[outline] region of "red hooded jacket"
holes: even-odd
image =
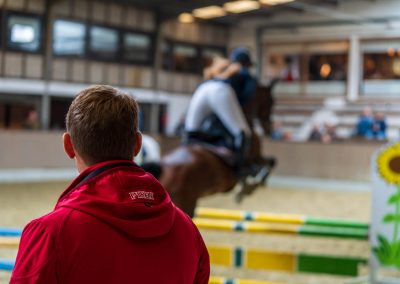
[[[15,284],[27,283],[44,284],[62,283],[79,284],[123,284],[127,283],[148,284],[164,283],[179,284],[208,283],[209,273],[209,257],[201,235],[189,217],[172,203],[168,194],[154,177],[144,171],[133,163],[126,161],[113,161],[96,164],[81,173],[63,193],[56,204],[54,211],[29,223],[24,229],[15,266],[10,283]]]

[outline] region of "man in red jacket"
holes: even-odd
[[[75,159],[77,168],[80,174],[62,194],[52,212],[29,223],[24,229],[15,266],[10,283],[35,283],[48,284],[59,283],[82,284],[123,284],[127,283],[148,284],[168,283],[173,284],[207,284],[209,277],[209,256],[202,238],[191,219],[175,206],[167,193],[154,177],[144,171],[131,161],[141,148],[141,135],[137,129],[138,105],[132,97],[110,86],[92,86],[80,92],[71,104],[66,118],[67,130],[63,137],[65,151],[71,159]]]

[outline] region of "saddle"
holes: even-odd
[[[251,194],[259,186],[265,183],[265,182],[277,162],[274,157],[267,157],[261,164],[253,163],[249,163],[243,167],[238,166],[238,160],[235,151],[234,137],[229,132],[216,115],[211,115],[205,119],[201,126],[200,131],[190,132],[185,132],[184,135],[183,143],[187,145],[194,144],[199,144],[216,156],[218,157],[235,172],[239,179],[239,185],[236,190],[235,199],[238,203],[241,202],[244,197]]]
[[[184,132],[183,137],[183,144],[187,145],[194,144],[201,144],[205,148],[216,156],[220,158],[224,163],[230,167],[235,168],[237,163],[237,159],[234,150],[234,138],[229,132],[216,115],[212,114],[204,120],[201,126],[199,131],[192,131]]]

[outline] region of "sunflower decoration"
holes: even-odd
[[[390,241],[386,236],[379,234],[377,235],[378,245],[372,249],[378,258],[381,264],[388,266],[394,266],[400,271],[400,194],[400,142],[387,147],[378,154],[377,163],[378,171],[383,179],[389,184],[395,185],[396,189],[393,194],[390,195],[387,201],[388,206],[393,207],[394,211],[386,213],[382,220],[382,223],[393,226],[393,235]]]
[[[392,145],[380,152],[377,159],[378,170],[381,176],[387,183],[392,184],[400,184],[400,142]]]

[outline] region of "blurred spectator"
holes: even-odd
[[[379,112],[376,112],[373,119],[372,128],[373,137],[379,140],[385,140],[386,138],[386,130],[387,128],[386,119],[383,113]]]
[[[320,125],[316,123],[317,124],[314,124],[308,139],[310,141],[321,141],[322,135],[322,130]]]
[[[355,136],[360,137],[362,137],[368,139],[372,139],[373,137],[373,133],[372,128],[373,120],[372,111],[370,107],[365,107],[363,110],[362,114],[360,115],[357,123],[355,132]]]
[[[337,140],[336,130],[336,126],[333,124],[327,123],[322,126],[318,125],[320,124],[315,124],[313,127],[309,137],[309,141],[317,141],[325,143],[328,143]]]
[[[37,111],[35,110],[30,110],[27,115],[26,119],[23,124],[23,128],[29,130],[36,130],[40,129],[40,124]]]
[[[336,127],[334,124],[326,123],[324,127],[324,132],[321,138],[321,142],[326,143],[327,143],[338,140],[338,138],[336,134]]]
[[[270,136],[272,140],[283,140],[284,138],[284,132],[282,126],[283,125],[279,122],[274,122],[272,128],[271,132],[271,136]]]

